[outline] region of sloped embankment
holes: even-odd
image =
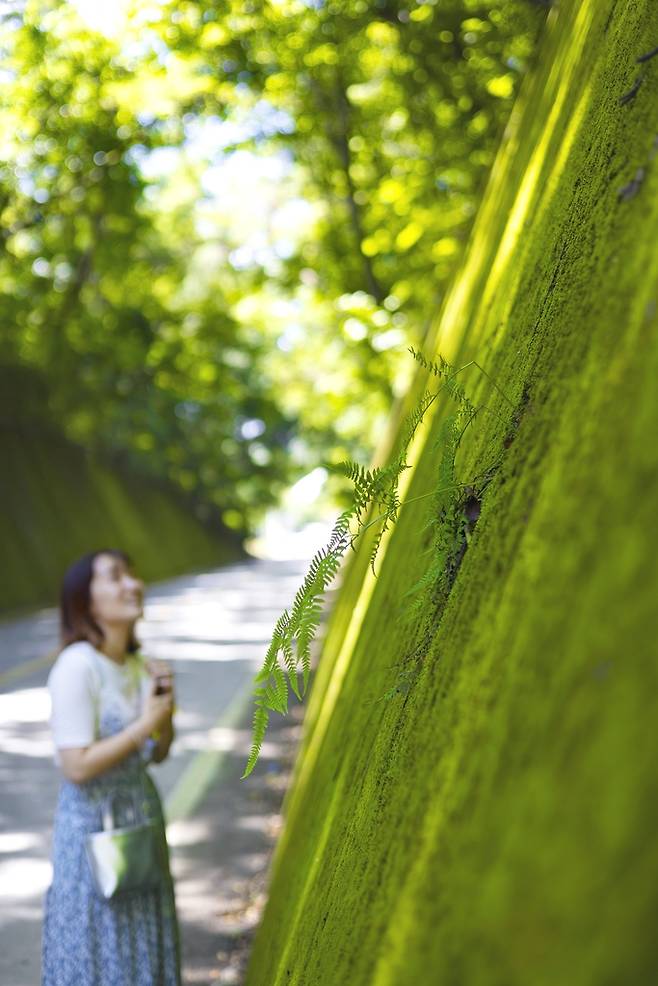
[[[525,86],[504,137],[463,268],[446,300],[428,358],[439,352],[459,365],[477,358],[513,402],[511,409],[475,368],[463,374],[469,396],[489,409],[465,435],[459,468],[465,482],[496,465],[482,494],[481,513],[440,618],[423,629],[421,660],[410,688],[387,700],[397,664],[419,643],[399,619],[404,593],[423,573],[428,497],[403,508],[378,560],[378,579],[367,572],[367,543],[351,564],[329,628],[309,707],[303,746],[287,802],[285,828],[275,856],[270,896],[252,956],[247,986],[379,986],[648,983],[655,980],[658,852],[654,835],[658,784],[656,749],[658,529],[655,520],[658,461],[658,252],[657,57],[637,65],[635,59],[658,44],[658,8],[648,0],[585,0],[552,10],[538,67]],[[414,444],[405,498],[418,497],[436,486],[441,414],[437,413]]]
[[[2,480],[0,484],[0,541],[2,548],[0,611],[41,604],[56,605],[59,584],[66,566],[82,553],[102,547],[121,547],[132,556],[141,575],[149,581],[228,562],[244,554],[231,533],[212,530],[200,523],[187,505],[170,488],[104,463],[41,425],[12,423],[11,427],[0,426],[0,457],[2,461]]]

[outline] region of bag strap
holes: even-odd
[[[139,769],[139,780],[141,792],[141,803],[138,792],[133,790],[127,798],[119,792],[111,792],[102,799],[100,805],[103,831],[110,831],[119,827],[116,823],[115,802],[123,797],[130,802],[132,809],[132,816],[131,825],[137,825],[152,821],[148,813],[142,808],[147,802],[146,791],[144,787],[142,768]]]
[[[102,690],[104,682],[104,677],[102,665],[99,659],[95,648],[91,645],[90,652],[95,686],[92,697],[94,713],[94,738],[98,739],[100,735],[100,693]]]

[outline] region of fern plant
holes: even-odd
[[[327,545],[317,552],[288,612],[287,608],[278,619],[262,667],[255,677],[254,710],[251,749],[242,778],[246,778],[255,767],[267,729],[270,712],[287,713],[290,688],[300,701],[307,690],[311,668],[310,645],[320,624],[323,594],[336,575],[344,554],[367,529],[381,522],[370,552],[369,564],[375,576],[375,560],[389,523],[396,521],[400,506],[431,496],[435,498],[433,517],[442,517],[442,523],[434,529],[433,560],[422,579],[408,591],[418,596],[410,608],[411,616],[423,607],[423,590],[434,584],[449,563],[454,524],[459,522],[455,491],[469,491],[470,485],[456,481],[455,458],[464,434],[478,412],[455,377],[470,366],[477,366],[508,402],[507,397],[474,360],[456,369],[439,355],[437,362],[429,361],[412,347],[408,350],[418,362],[443,383],[435,392],[425,391],[417,405],[405,418],[398,452],[387,466],[368,470],[353,461],[345,461],[331,468],[344,474],[354,485],[352,504],[336,520]],[[426,494],[400,502],[398,490],[400,476],[408,466],[406,458],[411,441],[429,408],[445,390],[454,403],[454,411],[446,416],[436,443],[440,450],[437,488]],[[362,519],[373,505],[383,511],[365,524]],[[402,675],[405,685],[414,678],[403,669]]]
[[[396,679],[391,687],[374,702],[387,701],[408,693],[419,674],[419,664],[426,651],[450,592],[479,516],[484,491],[499,468],[501,456],[467,484],[456,483],[456,456],[464,434],[478,413],[488,409],[483,406],[477,408],[458,391],[456,410],[445,418],[433,447],[439,451],[438,480],[428,511],[428,519],[421,531],[431,543],[421,557],[430,556],[422,576],[401,595],[397,615],[398,625],[414,631],[407,655],[389,670],[398,669]],[[480,365],[473,361],[460,369],[475,366],[485,375],[507,404],[514,408],[513,402]],[[423,362],[436,375],[442,372],[442,366]],[[518,416],[511,421],[512,433],[518,425]]]

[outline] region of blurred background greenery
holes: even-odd
[[[307,494],[334,508],[349,495],[349,484],[324,468],[347,457],[369,462],[394,401],[404,394],[414,369],[408,346],[420,346],[462,254],[481,192],[522,75],[531,61],[546,8],[529,0],[257,0],[122,2],[16,0],[1,3],[0,172],[0,304],[2,308],[0,421],[4,432],[42,426],[85,449],[87,456],[175,489],[199,523],[231,532],[238,542],[254,532],[285,489],[305,475],[316,477]]]

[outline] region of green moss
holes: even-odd
[[[194,516],[189,506],[167,488],[90,457],[83,450],[35,424],[25,428],[0,428],[0,454],[3,464],[3,477],[0,486],[0,539],[4,561],[0,575],[0,590],[4,612],[40,604],[55,605],[62,572],[78,555],[102,546],[122,546],[135,560],[144,579],[152,581],[195,569],[220,565],[241,556],[241,548],[232,535],[203,526]]]
[[[433,627],[414,687],[400,700],[374,702],[392,683],[390,667],[411,649],[396,620],[398,599],[422,573],[421,538],[427,500],[402,509],[372,588],[366,573],[368,544],[350,561],[312,692],[305,737],[272,874],[271,893],[251,960],[248,986],[361,986],[411,986],[428,981],[449,984],[625,984],[653,982],[658,957],[653,924],[658,902],[658,850],[655,846],[657,665],[655,661],[658,534],[654,516],[658,467],[658,338],[656,334],[658,163],[653,157],[658,59],[647,64],[647,76],[632,103],[618,104],[638,73],[634,59],[657,43],[658,10],[646,0],[592,0],[553,11],[539,66],[524,88],[494,169],[466,259],[436,327],[433,348],[460,362],[476,357],[518,404],[517,420],[474,370],[466,389],[492,409],[466,439],[459,467],[465,480],[500,458],[501,464],[485,494],[481,516],[440,621]],[[437,413],[418,458],[407,497],[431,490],[436,476]],[[646,175],[634,198],[618,195],[641,166]],[[365,608],[361,622],[351,611],[360,599]]]

